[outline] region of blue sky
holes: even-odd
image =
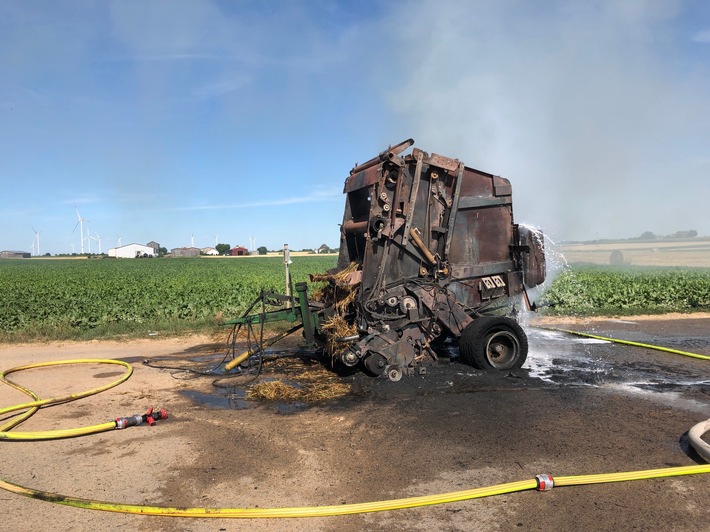
[[[513,184],[516,221],[541,227],[555,240],[634,237],[647,230],[662,235],[692,229],[710,237],[710,4],[703,1],[387,1],[284,0],[280,1],[0,1],[0,6],[0,249],[29,250],[38,230],[42,254],[81,251],[76,206],[94,240],[100,234],[103,252],[118,243],[158,241],[166,247],[214,245],[215,241],[248,246],[251,238],[273,250],[287,243],[294,249],[338,244],[344,202],[342,184],[352,166],[411,136],[423,150],[462,159],[469,166],[507,177]]]

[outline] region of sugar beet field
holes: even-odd
[[[57,260],[43,259],[0,261],[0,340],[28,340],[46,338],[93,338],[106,335],[137,334],[153,331],[176,331],[212,327],[243,312],[263,288],[284,292],[284,267],[281,257],[255,257],[239,259],[208,259],[204,258],[124,260],[98,259]],[[620,315],[675,312],[710,311],[710,268],[696,268],[572,266],[563,271],[537,299],[544,305],[542,313],[564,315]],[[324,272],[336,265],[336,256],[303,256],[293,258],[291,270],[294,283],[308,280],[308,274]]]
[[[181,329],[214,325],[222,319],[234,318],[248,307],[262,288],[284,293],[284,265],[281,257],[255,257],[234,259],[179,258],[161,259],[93,259],[61,260],[41,259],[0,261],[0,329],[6,337],[28,338],[37,337],[93,337],[105,334],[138,333],[146,331]],[[318,273],[334,267],[337,259],[333,256],[294,257],[290,270],[294,282],[307,281],[309,273]]]

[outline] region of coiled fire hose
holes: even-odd
[[[554,486],[558,487],[671,477],[675,476],[710,473],[709,464],[637,471],[590,475],[553,477],[547,474],[542,474],[533,479],[441,494],[372,502],[327,506],[284,508],[184,508],[123,504],[74,497],[28,488],[0,478],[0,488],[15,494],[68,506],[112,512],[146,515],[201,518],[284,518],[333,516],[411,508],[454,502],[528,490],[549,491]],[[85,397],[114,387],[128,379],[133,371],[129,364],[121,361],[104,359],[80,359],[36,364],[14,368],[0,373],[1,381],[33,397],[36,401],[0,409],[0,415],[21,410],[27,411],[0,428],[0,440],[32,440],[65,438],[98,433],[119,428],[123,419],[128,426],[140,422],[137,415],[94,426],[75,429],[38,432],[9,432],[10,428],[16,426],[42,407]],[[41,400],[35,393],[6,379],[6,375],[26,369],[76,363],[118,364],[127,368],[127,372],[118,380],[102,387],[65,397]],[[689,432],[690,443],[706,461],[710,462],[710,446],[702,441],[702,435],[710,429],[710,419],[695,425]]]
[[[31,441],[67,438],[94,434],[138,425],[144,422],[153,425],[156,419],[166,419],[169,415],[163,408],[156,411],[151,407],[145,414],[137,414],[125,417],[120,417],[108,422],[96,425],[70,429],[47,431],[23,432],[8,432],[13,428],[26,420],[42,407],[64,403],[94,395],[112,388],[126,381],[132,375],[133,369],[131,365],[123,361],[107,359],[75,359],[69,360],[39,363],[16,367],[0,373],[0,381],[36,400],[0,409],[0,416],[16,411],[25,410],[22,414],[16,416],[9,422],[0,427],[0,440]],[[25,370],[62,365],[71,365],[73,364],[111,364],[123,366],[127,371],[117,380],[100,387],[75,394],[42,400],[35,392],[6,378],[9,374]]]

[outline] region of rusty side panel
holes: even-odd
[[[421,277],[421,271],[431,266],[431,254],[447,264],[450,281],[467,308],[481,303],[481,290],[473,279],[508,273],[516,268],[514,253],[517,233],[513,218],[511,185],[507,179],[466,167],[458,184],[458,161],[437,155],[429,156],[416,148],[413,155],[405,158],[403,167],[393,167],[386,162],[368,167],[349,176],[345,182],[346,204],[342,227],[340,256],[338,266],[341,270],[354,261],[363,266],[362,298],[368,298],[373,290],[383,290],[387,285]],[[544,277],[544,254],[532,254],[527,263],[535,272],[529,276],[529,287],[539,284]],[[407,226],[419,234],[427,250],[421,249],[403,229]],[[430,164],[423,164],[415,187],[417,165],[415,155],[420,155]],[[503,296],[519,294],[521,288],[516,286],[505,290]],[[448,232],[449,248],[445,255],[445,244]],[[409,194],[416,188],[416,196],[412,199]],[[455,212],[453,223],[449,218]]]

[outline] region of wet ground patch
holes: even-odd
[[[302,412],[314,407],[334,410],[352,408],[365,401],[406,403],[417,398],[456,395],[499,393],[562,387],[600,387],[619,394],[633,396],[643,392],[655,401],[670,405],[683,404],[693,410],[696,400],[710,397],[710,381],[707,362],[694,360],[687,363],[676,355],[654,352],[641,348],[616,344],[545,329],[528,328],[530,352],[523,368],[508,372],[489,372],[477,370],[458,362],[458,348],[451,343],[442,347],[438,363],[427,367],[426,374],[407,377],[396,383],[381,377],[372,377],[360,372],[338,373],[326,362],[298,350],[298,338],[286,340],[280,350],[267,351],[260,365],[242,369],[242,375],[226,377],[223,372],[224,353],[218,344],[195,346],[184,352],[154,362],[156,366],[182,367],[182,372],[173,368],[176,378],[211,377],[212,385],[181,391],[183,395],[195,403],[216,408],[239,410],[261,406],[283,415]],[[710,349],[710,336],[695,335],[662,337],[634,328],[633,322],[622,322],[625,331],[613,331],[629,340],[663,345],[679,349]]]
[[[634,395],[639,391],[657,395],[656,400],[665,398],[667,404],[677,404],[679,397],[693,401],[697,398],[710,395],[710,366],[708,362],[634,346],[623,345],[601,340],[579,337],[563,332],[531,328],[528,332],[530,344],[528,360],[529,376],[555,385],[574,386],[593,386],[609,388],[619,393]],[[594,331],[594,334],[680,350],[704,352],[710,349],[710,336],[695,335],[687,336],[661,336],[633,328],[634,322],[623,322],[626,330]]]

